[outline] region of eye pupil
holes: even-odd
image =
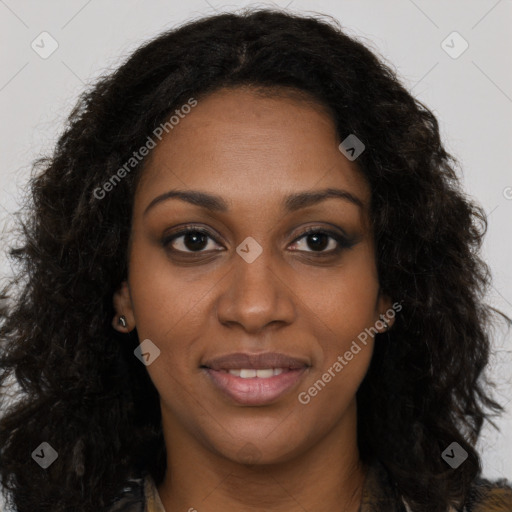
[[[308,237],[308,244],[312,249],[321,251],[325,249],[327,247],[329,238],[328,234],[320,233],[309,234]],[[309,243],[309,242],[312,238],[314,240],[313,245],[312,247]]]
[[[192,231],[184,235],[184,244],[189,250],[193,251],[198,250],[202,250],[206,245],[206,241],[208,237],[203,233],[196,231]]]

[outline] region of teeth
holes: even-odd
[[[268,378],[273,376],[273,369],[257,369],[256,372],[256,376],[259,378]]]
[[[229,369],[228,372],[232,375],[243,378],[269,378],[276,375],[283,373],[284,369],[282,368],[271,368],[267,369]]]

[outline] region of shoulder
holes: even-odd
[[[477,478],[472,485],[470,492],[465,504],[467,512],[512,512],[512,483],[505,479],[501,479],[493,481],[482,478]]]
[[[473,481],[463,506],[449,508],[449,512],[512,512],[512,482],[504,478],[492,481],[479,476]],[[380,510],[387,510],[386,506],[392,501],[395,506],[388,509],[397,510],[401,508],[395,504],[402,500],[406,512],[415,512],[403,497],[393,502],[392,496],[395,486],[383,465],[379,464],[374,464],[368,474],[363,495],[363,503],[367,508],[362,507],[361,511]]]
[[[506,479],[502,479],[493,481],[482,478],[477,478],[473,483],[463,509],[460,509],[464,512],[512,512],[512,483]],[[148,490],[151,486],[153,481],[148,475],[144,475],[139,478],[128,481],[120,496],[110,506],[106,512],[145,512]],[[370,491],[376,491],[370,484],[370,477],[366,487],[367,494],[366,499],[375,498]]]

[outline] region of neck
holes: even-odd
[[[360,460],[357,447],[356,408],[354,400],[343,419],[329,433],[297,455],[279,463],[246,465],[236,462],[208,449],[163,411],[162,416],[166,446],[172,446],[172,450],[167,450],[167,471],[164,479],[158,488],[160,498],[167,512],[195,509],[200,512],[254,512],[264,510],[271,512],[303,512],[310,509],[319,512],[357,512],[360,506],[366,470]]]

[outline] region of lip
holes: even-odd
[[[301,368],[289,370],[277,375],[267,378],[243,378],[235,376],[223,370],[215,370],[208,368],[203,368],[215,386],[219,390],[228,397],[239,404],[246,405],[264,405],[272,403],[291,390],[299,383],[308,368],[305,366]]]
[[[272,368],[287,368],[295,370],[310,366],[307,360],[302,358],[294,357],[281,353],[273,352],[269,352],[253,354],[239,352],[221,356],[204,362],[201,366],[214,370],[225,370],[241,368],[259,369]]]
[[[206,373],[216,389],[235,402],[242,405],[265,405],[274,402],[297,386],[311,365],[304,359],[273,352],[256,354],[238,353],[230,354],[207,361],[201,367]],[[269,368],[282,368],[287,369],[283,373],[267,378],[243,378],[230,374],[227,370],[240,368],[264,369]]]

